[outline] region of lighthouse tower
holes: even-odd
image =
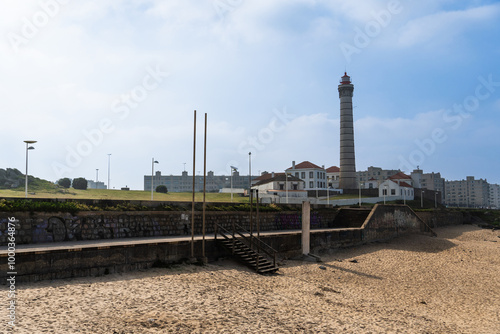
[[[340,102],[340,172],[339,189],[357,189],[356,178],[354,139],[353,112],[352,100],[354,87],[351,83],[350,78],[346,73],[342,77],[338,87]]]

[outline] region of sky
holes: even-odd
[[[282,172],[296,162],[308,161],[327,167],[339,164],[339,100],[337,88],[341,77],[346,71],[354,86],[354,119],[357,171],[373,166],[410,172],[418,166],[426,172],[439,172],[446,180],[461,180],[470,175],[500,184],[500,1],[466,0],[381,1],[309,0],[111,0],[89,1],[53,0],[27,1],[3,0],[0,15],[0,97],[2,128],[0,135],[0,168],[16,168],[24,173],[26,166],[26,140],[37,140],[29,152],[29,174],[52,181],[65,177],[104,181],[108,185],[108,166],[111,189],[125,187],[142,191],[144,175],[151,175],[152,167],[164,175],[180,175],[184,168],[192,175],[193,165],[194,110],[197,111],[196,174],[203,174],[204,119],[207,114],[207,170],[219,175],[230,175],[230,166],[238,167],[241,175],[248,175],[250,151],[252,175],[267,171]]]

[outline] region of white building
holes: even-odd
[[[299,178],[282,173],[276,174],[272,173],[270,176],[261,180],[252,186],[252,190],[258,190],[260,198],[262,202],[283,203],[300,203],[307,198],[307,192],[304,188],[305,186],[305,182]]]
[[[494,209],[500,209],[500,185],[496,184],[489,184],[489,197],[490,207]]]
[[[327,187],[331,189],[339,189],[340,172],[340,168],[336,166],[332,166],[326,169],[327,181]]]
[[[92,180],[87,180],[87,188],[90,189],[107,189],[107,186],[103,183],[105,182],[98,181],[96,182]]]
[[[305,190],[327,190],[327,180],[326,171],[324,167],[320,167],[308,161],[302,162],[296,165],[294,160],[291,167],[285,170],[286,174],[292,175],[304,181],[305,183]]]
[[[383,197],[389,200],[394,200],[398,199],[405,200],[414,200],[414,189],[411,185],[406,182],[399,180],[388,179],[380,184],[379,189],[379,197]]]

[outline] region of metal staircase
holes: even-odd
[[[277,251],[250,233],[246,231],[240,226],[233,223],[231,231],[218,224],[215,227],[215,238],[217,242],[229,251],[235,257],[241,262],[260,274],[270,274],[274,273],[279,269],[276,264],[276,255]],[[223,238],[217,239],[218,234]],[[273,258],[271,262],[268,257]]]

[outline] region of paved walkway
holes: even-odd
[[[191,241],[192,237],[189,235],[185,235],[181,236],[169,236],[133,238],[107,239],[92,240],[72,241],[55,242],[51,243],[23,244],[16,245],[16,253],[44,252],[62,250],[79,250],[85,248],[103,248],[121,246],[128,246],[142,244],[152,244],[176,242]],[[302,230],[298,230],[275,231],[267,231],[259,233],[261,236],[291,234],[300,234]],[[340,229],[315,229],[310,231],[313,233],[325,232]],[[0,255],[8,254],[7,246],[0,246]],[[204,239],[209,240],[214,238],[214,234],[207,234]],[[201,235],[195,235],[193,240],[202,240],[203,236]],[[339,230],[356,230],[359,228],[343,228]],[[257,236],[255,232],[253,236]]]

